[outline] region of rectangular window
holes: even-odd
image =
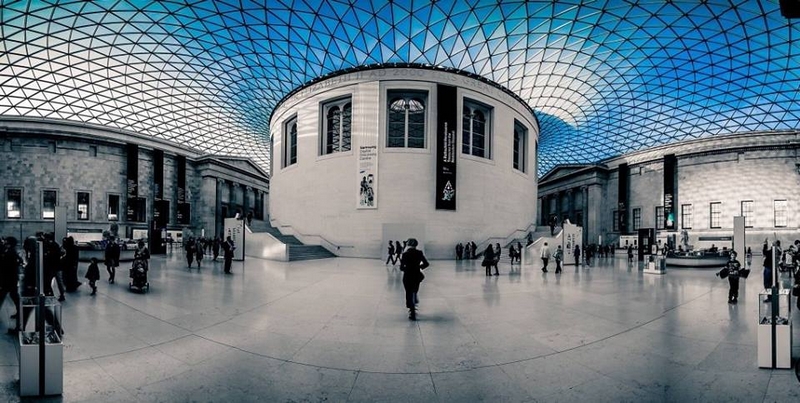
[[[86,192],[77,192],[77,220],[89,220],[90,193]]]
[[[283,132],[283,153],[282,164],[284,168],[294,164],[297,162],[297,142],[298,138],[297,125],[297,117],[295,116],[284,123]]]
[[[633,231],[638,231],[638,230],[641,226],[641,208],[634,208],[633,211]]]
[[[514,124],[513,160],[513,168],[526,173],[527,153],[527,139],[528,135],[527,128],[515,119]]]
[[[427,103],[427,92],[421,91],[409,91],[389,90],[387,94],[387,147],[408,148],[425,148],[425,143]]]
[[[691,229],[693,224],[693,209],[692,204],[685,204],[681,206],[681,227],[684,229]]]
[[[741,216],[745,217],[745,228],[753,228],[753,222],[755,217],[754,212],[754,201],[741,201]]]
[[[655,217],[656,223],[655,227],[657,230],[661,230],[665,229],[665,220],[664,213],[665,215],[664,207],[662,206],[657,206],[655,209]]]
[[[320,155],[324,155],[351,150],[352,109],[351,97],[346,97],[326,102],[321,105],[321,113],[320,122],[322,122],[321,149]]]
[[[57,190],[42,190],[42,219],[55,219],[55,208],[57,204]]]
[[[478,102],[467,99],[465,99],[463,107],[462,124],[462,153],[479,157],[491,159],[491,126],[492,108]]]
[[[612,228],[613,228],[613,232],[619,232],[619,211],[614,209],[612,215],[613,219]]]
[[[108,194],[108,204],[107,215],[109,221],[118,221],[119,219],[120,199],[120,195]]]
[[[721,228],[722,204],[721,202],[711,202],[710,205],[710,228],[714,229],[717,228]]]
[[[774,200],[774,227],[786,227],[788,224],[788,204],[787,200]]]
[[[7,188],[6,191],[6,209],[7,213],[6,217],[9,219],[18,219],[22,217],[22,188]]]

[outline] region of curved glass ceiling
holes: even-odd
[[[258,2],[225,0],[203,1],[23,1],[3,0],[0,7],[0,115],[58,118],[105,125],[165,139],[209,153],[249,157],[268,170],[269,116],[277,101],[293,89],[317,77],[346,68],[379,63],[418,63],[459,69],[481,75],[515,92],[535,110],[542,127],[539,174],[560,163],[583,163],[678,140],[748,131],[799,129],[800,123],[800,22],[782,18],[777,0],[701,1],[582,2],[576,1],[358,1],[267,0]]]

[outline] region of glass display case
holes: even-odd
[[[775,318],[775,343],[774,347],[775,353],[775,368],[791,368],[791,348],[792,342],[791,337],[792,333],[791,314],[791,300],[790,289],[783,289],[779,290],[776,301],[769,289],[764,289],[759,294],[758,342],[758,367],[773,368],[773,303],[777,305],[777,314]]]
[[[20,302],[22,315],[21,331],[19,333],[19,355],[20,396],[40,396],[40,382],[44,382],[44,395],[58,395],[62,393],[63,387],[63,333],[61,307],[55,296],[44,297],[44,309],[42,313],[44,317],[44,333],[37,328],[37,303],[38,297],[22,297]],[[40,352],[44,352],[44,380],[40,379]],[[43,350],[39,339],[44,335],[44,343]]]

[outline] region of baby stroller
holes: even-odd
[[[147,265],[147,261],[143,259],[135,259],[130,270],[130,276],[131,280],[129,283],[129,290],[136,290],[143,293],[149,291],[149,284],[147,275],[148,269]]]

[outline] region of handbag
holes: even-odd
[[[747,279],[750,273],[750,269],[744,269],[740,270],[740,277]]]
[[[793,287],[792,291],[792,295],[798,297],[800,297],[800,284],[795,284]]]

